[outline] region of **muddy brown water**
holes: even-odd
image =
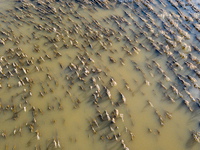
[[[198,141],[193,138],[192,133],[199,132],[199,108],[198,104],[199,92],[198,84],[200,84],[199,78],[195,73],[199,68],[198,60],[199,52],[193,48],[189,51],[191,45],[199,47],[199,42],[194,36],[200,36],[198,31],[191,25],[200,21],[192,17],[192,21],[188,21],[182,17],[178,16],[179,20],[170,15],[170,12],[178,15],[177,8],[173,7],[168,1],[163,0],[163,5],[158,1],[154,0],[147,3],[138,2],[119,4],[110,2],[106,5],[102,3],[88,4],[83,4],[73,1],[9,1],[0,0],[0,37],[1,41],[0,50],[1,71],[0,78],[1,87],[0,92],[1,116],[0,123],[0,149],[14,149],[18,150],[33,149],[78,149],[82,150],[87,149],[132,149],[165,150],[174,149],[178,150],[189,149],[196,150],[200,148]],[[184,15],[190,17],[190,13],[195,14],[190,4],[184,9],[178,4],[177,6]],[[190,38],[186,38],[170,22],[168,18],[177,23],[179,28],[189,34]],[[172,42],[176,41],[175,35],[182,39],[174,48],[166,39],[170,37]],[[193,63],[196,68],[192,69],[186,66],[186,62]],[[151,33],[146,27],[144,19],[152,27]],[[187,75],[196,78],[195,84],[188,79]],[[188,31],[180,24],[186,24],[192,29]],[[186,60],[180,57],[178,52],[187,55]],[[192,61],[189,57],[190,53],[198,58]],[[111,114],[115,109],[119,110],[119,115]],[[145,12],[154,20],[152,21],[146,17]],[[186,47],[181,47],[182,42],[186,42]],[[164,22],[168,25],[167,29],[163,27]],[[140,34],[144,30],[147,35]],[[168,30],[174,31],[173,36]],[[153,10],[148,9],[147,6],[151,6]],[[181,83],[180,78],[187,83]],[[185,91],[190,92],[190,97]],[[109,115],[105,116],[105,110]],[[174,64],[179,62],[180,66]],[[185,106],[187,101],[189,105]],[[160,19],[156,15],[160,16]]]

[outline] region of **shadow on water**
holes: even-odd
[[[188,149],[192,149],[195,145],[199,143],[199,135],[197,134],[200,134],[196,132],[195,134],[194,130],[192,133],[190,132],[191,133],[189,138],[186,143],[186,148]]]

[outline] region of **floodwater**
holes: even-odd
[[[56,0],[36,1],[28,0],[16,1],[12,0],[8,1],[0,0],[0,60],[1,64],[0,71],[0,112],[0,130],[1,134],[0,141],[0,149],[33,150],[69,149],[84,150],[93,149],[102,150],[106,149],[111,150],[131,149],[166,150],[172,149],[181,150],[198,150],[200,146],[199,123],[200,119],[199,104],[199,78],[198,74],[199,68],[199,42],[196,37],[200,37],[198,30],[193,25],[199,24],[199,12],[190,4],[164,0],[156,0],[117,4],[113,2],[105,3],[90,3]]]

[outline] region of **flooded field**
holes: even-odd
[[[56,0],[0,0],[0,103],[0,150],[51,150],[56,149],[69,150],[73,149],[80,150],[119,150],[123,149],[150,150],[200,150],[200,145],[200,67],[200,9],[197,1],[193,3],[187,0],[152,0],[116,1],[78,0],[74,1]]]

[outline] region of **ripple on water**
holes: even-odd
[[[148,2],[138,1],[127,3],[113,2],[103,3],[99,1],[94,2],[76,1],[25,1],[0,1],[0,19],[1,23],[0,30],[0,64],[0,88],[1,142],[0,149],[92,149],[148,149],[181,149],[199,149],[199,84],[198,33],[193,25],[198,23],[198,11],[191,5],[184,6],[186,2],[161,0]]]

